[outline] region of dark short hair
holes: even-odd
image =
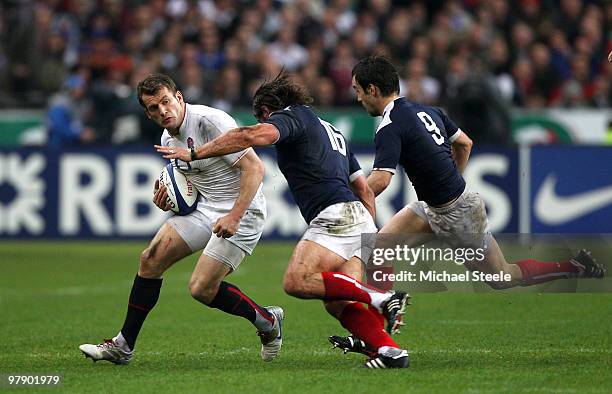
[[[168,88],[168,89],[174,96],[178,89],[176,83],[168,76],[164,74],[159,73],[155,73],[149,75],[144,79],[138,83],[137,88],[137,94],[140,105],[146,108],[146,106],[142,99],[142,95],[154,95],[160,91],[164,87]]]
[[[261,113],[261,109],[264,105],[273,111],[278,110],[293,105],[309,105],[314,101],[307,92],[305,88],[293,81],[289,75],[281,71],[273,80],[264,82],[255,92],[253,100],[253,110],[255,114]]]
[[[365,89],[371,84],[379,88],[383,96],[389,96],[395,93],[399,93],[399,77],[397,71],[391,62],[387,57],[379,55],[374,55],[362,59],[353,67],[352,74],[361,87]]]

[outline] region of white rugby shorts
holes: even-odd
[[[258,193],[255,197],[253,202],[242,218],[237,232],[230,238],[220,238],[212,233],[212,228],[219,218],[228,214],[233,206],[234,200],[219,202],[207,201],[200,197],[196,211],[184,216],[175,215],[166,220],[177,232],[193,252],[203,249],[204,254],[222,262],[234,270],[239,266],[246,254],[251,255],[261,236],[267,215],[265,200],[262,193]]]
[[[347,260],[354,256],[362,258],[362,253],[369,255],[369,250],[373,246],[367,245],[362,245],[362,234],[372,234],[378,231],[372,217],[363,204],[359,201],[353,201],[334,204],[324,209],[310,222],[309,226],[301,239],[314,242],[332,251]]]
[[[439,235],[453,246],[462,247],[474,247],[488,249],[492,236],[488,226],[488,220],[484,202],[482,198],[478,193],[469,191],[466,189],[457,199],[447,206],[443,207],[433,207],[422,201],[417,201],[409,204],[404,208],[411,210],[424,220],[428,222],[433,232],[437,235]]]

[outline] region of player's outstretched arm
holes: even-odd
[[[371,174],[367,177],[367,183],[373,192],[376,197],[381,193],[387,188],[391,181],[393,175],[391,172],[383,170],[373,170]]]
[[[213,231],[217,236],[227,238],[233,236],[238,229],[240,221],[255,196],[264,176],[264,165],[253,150],[249,149],[234,165],[240,169],[240,183],[239,194],[232,208],[228,214],[218,219],[213,227]]]
[[[353,192],[360,200],[366,208],[370,213],[374,221],[376,217],[375,206],[375,196],[368,183],[363,175],[359,175],[349,184]]]
[[[235,128],[205,144],[194,149],[192,153],[191,149],[155,145],[155,149],[167,159],[178,159],[187,162],[194,160],[220,156],[240,151],[255,146],[265,146],[273,144],[277,141],[280,135],[277,129],[274,125],[267,123],[260,123],[256,125]]]
[[[451,146],[453,159],[455,160],[457,167],[461,174],[463,173],[468,161],[473,144],[472,140],[469,138],[465,132],[461,131],[459,137],[454,140]]]

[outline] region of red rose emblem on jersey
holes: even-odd
[[[193,139],[192,137],[188,137],[187,140],[187,144],[188,148],[192,148],[194,145]]]

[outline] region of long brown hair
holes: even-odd
[[[254,113],[261,113],[261,106],[266,106],[273,111],[278,110],[293,105],[309,105],[314,101],[307,92],[305,88],[293,81],[289,75],[282,71],[272,80],[264,82],[255,92],[253,100],[253,107]]]

